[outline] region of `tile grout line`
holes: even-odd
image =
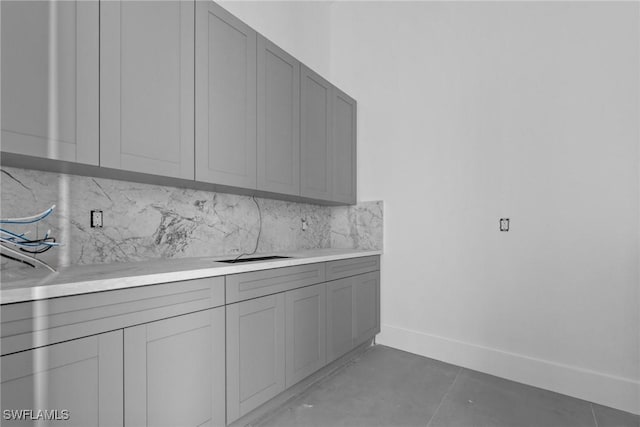
[[[595,425],[595,427],[599,427],[597,419],[594,408],[593,407],[593,403],[591,402],[589,402],[591,410],[591,411]]]
[[[452,383],[447,390],[441,399],[441,400],[436,408],[436,409],[430,418],[427,424],[426,423],[426,427],[429,427],[432,421],[447,397],[455,384],[460,374],[460,373],[463,369],[464,368],[460,367]]]

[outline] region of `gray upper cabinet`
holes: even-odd
[[[256,189],[256,32],[212,1],[198,1],[196,7],[196,121],[195,126],[196,180],[251,189]]]
[[[194,3],[185,1],[106,1],[101,3],[100,24],[100,166],[187,179],[194,179]]]
[[[189,427],[225,425],[225,311],[223,307],[219,307],[124,329],[124,389],[125,393],[124,410],[125,426],[182,426]]]
[[[67,410],[68,419],[45,425],[92,426],[114,427],[123,425],[123,361],[122,357],[123,345],[122,330],[101,334],[4,356],[0,359],[1,375],[2,410],[34,409],[34,415],[40,410],[58,410],[57,417],[65,417],[61,410]],[[29,421],[3,420],[2,426],[19,426],[32,425]]]
[[[98,117],[99,69],[99,6],[97,1],[0,1],[1,15],[1,36],[2,150],[7,152],[88,164],[97,165],[99,152]]]
[[[284,194],[300,195],[300,62],[268,40],[259,35],[257,46],[257,156],[257,189]]]
[[[286,323],[286,387],[290,387],[325,365],[326,359],[326,284],[322,284],[296,289],[285,293],[286,301],[285,319]]]
[[[226,337],[227,365],[227,424],[232,422],[275,396],[285,389],[285,293],[279,293],[226,306],[227,333]]]
[[[357,105],[355,100],[338,89],[334,87],[332,100],[333,120],[333,151],[332,158],[333,170],[332,175],[333,183],[331,200],[338,202],[352,204],[356,204],[356,147]]]
[[[333,168],[332,155],[332,113],[331,109],[332,85],[316,73],[303,65],[301,69],[301,196],[325,200],[331,200],[332,186],[332,172]]]
[[[162,182],[184,185],[190,181],[215,184],[219,191],[248,192],[270,197],[334,204],[356,204],[356,101],[211,0],[122,0],[16,1],[1,1],[2,152],[71,162],[65,165],[14,156],[3,156],[4,165],[24,167],[25,163],[37,168],[84,174],[98,173],[92,168],[72,168],[75,162],[103,167],[104,176],[148,181],[155,177],[122,173],[128,171],[171,178]]]

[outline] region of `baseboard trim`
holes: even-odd
[[[429,334],[388,325],[382,325],[381,332],[377,339],[377,343],[409,352],[511,380],[571,396],[640,415],[640,381],[629,379],[527,356]]]

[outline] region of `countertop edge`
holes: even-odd
[[[290,253],[284,252],[283,255],[297,254],[294,258],[233,265],[222,265],[218,262],[215,266],[170,272],[136,274],[104,279],[88,280],[47,285],[38,285],[26,287],[0,290],[0,305],[41,300],[45,299],[129,288],[197,279],[271,269],[361,257],[382,255],[382,250],[352,250],[354,251],[337,254],[331,254],[311,255],[307,257],[300,256],[300,252]]]

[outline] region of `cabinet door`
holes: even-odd
[[[100,166],[194,180],[194,3],[186,1],[114,1],[101,1],[100,22],[100,69]]]
[[[256,32],[212,1],[197,1],[196,17],[196,180],[251,189],[256,189]]]
[[[283,391],[285,386],[285,303],[284,293],[277,294],[226,306],[227,314],[227,423],[230,423]]]
[[[258,122],[257,141],[257,187],[261,190],[293,195],[300,195],[300,62],[263,37],[258,35],[257,76],[257,118]]]
[[[328,363],[336,359],[351,350],[354,345],[354,305],[353,282],[351,277],[349,277],[327,283],[327,361]]]
[[[307,67],[301,66],[301,196],[327,200],[331,200],[332,184],[332,120],[331,101],[332,85]]]
[[[225,367],[224,338],[224,308],[220,307],[124,329],[125,369],[125,426],[224,426],[224,371]]]
[[[352,277],[354,297],[354,347],[371,338],[379,332],[379,288],[380,284],[379,275],[379,270],[365,274]]]
[[[53,159],[97,165],[99,150],[98,125],[99,9],[97,0],[80,1],[0,1],[1,15],[1,33],[2,151]]]
[[[320,284],[286,292],[286,387],[290,387],[325,365],[326,359],[326,284]]]
[[[338,89],[334,87],[333,94],[333,152],[332,156],[333,166],[333,171],[332,175],[333,183],[332,200],[334,201],[352,204],[356,204],[356,124],[357,106],[356,101]]]
[[[32,409],[34,418],[40,410],[55,411],[53,415],[58,417],[58,421],[52,421],[46,425],[83,426],[123,426],[123,360],[122,329],[88,337],[0,357],[2,376],[1,385],[3,414],[8,410]],[[15,421],[3,419],[3,426],[17,426],[34,425],[31,421]]]

